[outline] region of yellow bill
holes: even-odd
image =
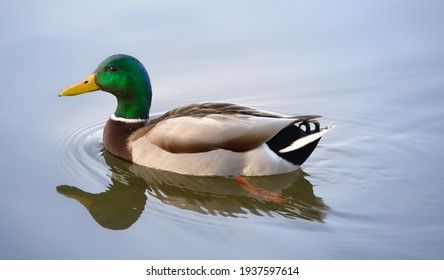
[[[63,90],[59,92],[58,96],[72,96],[79,95],[85,93],[94,91],[99,90],[99,86],[96,84],[95,79],[95,74],[91,74],[85,80],[80,83],[76,84],[64,89]]]

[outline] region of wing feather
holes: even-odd
[[[157,119],[150,122],[146,128],[138,132],[130,138],[130,142],[138,141],[138,143],[146,141],[172,153],[192,153],[205,152],[217,149],[224,149],[239,152],[248,151],[258,147],[270,139],[285,127],[294,123],[317,118],[315,115],[292,117],[259,110],[245,106],[227,103],[201,103],[178,108],[168,112]]]

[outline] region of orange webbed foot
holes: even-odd
[[[270,201],[278,204],[282,204],[284,201],[284,199],[281,194],[261,188],[256,186],[250,182],[245,178],[241,176],[237,176],[233,178],[233,179],[242,186],[244,190],[248,192],[253,197],[267,201]]]

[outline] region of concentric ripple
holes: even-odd
[[[103,145],[102,140],[103,129],[106,122],[106,117],[101,117],[83,125],[75,127],[63,133],[57,143],[58,145],[59,155],[56,161],[56,169],[74,179],[76,183],[91,185],[98,185],[103,186],[109,184],[109,178],[107,175],[110,170],[102,156]]]

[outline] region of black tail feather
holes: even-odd
[[[308,158],[316,147],[320,140],[320,138],[300,148],[290,152],[284,153],[279,153],[280,150],[285,148],[291,145],[295,141],[303,137],[320,131],[320,126],[318,122],[314,120],[304,121],[296,125],[291,125],[283,129],[271,139],[266,143],[272,151],[282,158],[296,165],[300,165],[304,163]]]

